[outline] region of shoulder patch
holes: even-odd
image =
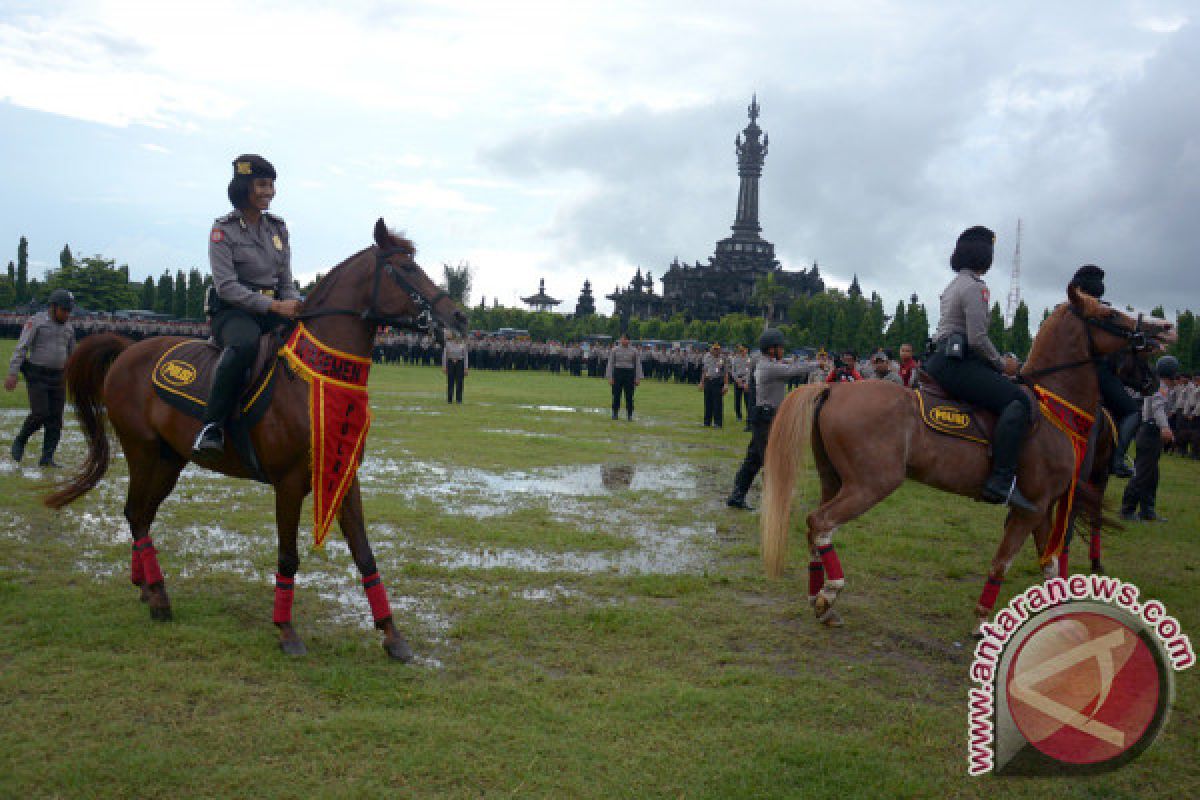
[[[224,233],[221,229],[215,228],[211,231],[210,238],[211,243],[220,243],[225,239]]]
[[[984,285],[981,290],[983,300],[985,304],[990,304],[990,294],[989,289]]]

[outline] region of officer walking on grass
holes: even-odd
[[[1168,395],[1175,384],[1179,369],[1179,362],[1174,356],[1166,355],[1157,360],[1156,371],[1161,383],[1158,391],[1143,398],[1142,422],[1136,434],[1136,452],[1133,478],[1128,483],[1122,497],[1120,517],[1127,521],[1166,521],[1157,514],[1156,497],[1159,478],[1159,462],[1164,445],[1174,443],[1175,437],[1168,423],[1166,412]]]
[[[730,507],[745,510],[752,510],[746,503],[745,498],[756,475],[762,467],[771,426],[777,409],[786,396],[788,381],[793,378],[805,377],[816,368],[812,365],[801,362],[790,364],[783,361],[785,342],[782,332],[777,329],[767,329],[760,337],[759,346],[761,353],[756,365],[754,374],[755,390],[755,405],[748,411],[752,429],[752,435],[744,460],[735,477],[734,489],[725,504]]]
[[[29,438],[38,430],[44,428],[40,466],[57,468],[53,458],[61,436],[65,398],[63,379],[64,366],[75,345],[75,333],[68,321],[75,300],[67,289],[56,289],[49,295],[49,310],[35,314],[25,323],[10,363],[4,387],[11,392],[16,387],[18,372],[25,376],[31,410],[12,444],[11,455],[14,461],[21,462]]]

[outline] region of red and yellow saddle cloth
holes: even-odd
[[[368,404],[367,382],[371,361],[327,346],[314,338],[301,322],[279,352],[310,385],[309,403],[314,523],[314,547],[321,547],[361,462],[366,438],[372,417]]]
[[[1045,552],[1041,554],[1041,562],[1043,566],[1056,558],[1061,554],[1081,471],[1087,452],[1088,443],[1095,417],[1050,391],[1035,385],[1033,389],[1038,399],[1040,411],[1053,425],[1066,434],[1073,448],[1074,464],[1071,483],[1068,492],[1054,501],[1054,513],[1053,524]]]

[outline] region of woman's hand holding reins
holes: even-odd
[[[281,300],[272,301],[270,309],[271,312],[289,319],[294,319],[299,315],[302,305],[301,301],[295,299]]]

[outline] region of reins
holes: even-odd
[[[366,322],[428,334],[434,327],[432,315],[434,306],[449,294],[441,288],[432,298],[426,298],[390,264],[390,258],[399,254],[410,255],[409,251],[399,246],[384,248],[376,247],[376,259],[373,273],[371,299],[367,309],[347,308],[324,308],[301,312],[295,319],[300,321],[329,316],[342,315],[355,316]],[[393,279],[409,296],[422,311],[418,316],[402,316],[381,314],[378,310],[378,302],[381,280],[384,273]]]
[[[1073,306],[1069,310],[1085,323],[1088,345],[1088,358],[1060,364],[1026,373],[1022,371],[1018,376],[1019,381],[1031,386],[1036,385],[1037,379],[1056,373],[1094,364],[1097,360],[1091,328],[1095,327],[1127,341],[1126,348],[1136,351],[1147,347],[1145,331],[1141,328],[1142,314],[1138,315],[1134,330],[1129,330],[1113,324],[1109,321],[1086,317]]]

